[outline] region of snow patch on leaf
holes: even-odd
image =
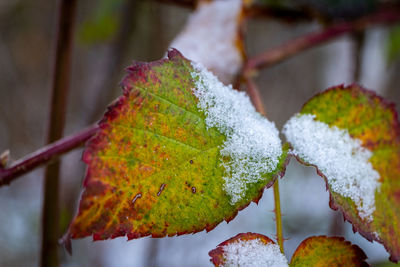
[[[241,0],[219,0],[211,2],[201,3],[196,11],[191,15],[185,28],[181,34],[172,42],[170,46],[179,50],[184,56],[193,61],[201,63],[208,69],[218,76],[221,81],[227,84],[231,82],[240,69],[243,61],[243,58],[238,46],[238,36],[242,4]]]
[[[223,266],[226,267],[240,266],[259,267],[269,266],[278,267],[285,267],[289,265],[286,258],[280,251],[280,247],[276,244],[270,243],[266,244],[257,239],[252,240],[239,240],[235,242],[230,243],[223,247],[225,261]]]
[[[199,64],[193,64],[195,71],[191,73],[197,87],[193,89],[195,96],[199,99],[198,106],[206,115],[205,121],[208,128],[215,127],[227,137],[220,151],[222,158],[222,165],[226,171],[226,175],[222,178],[226,181],[224,189],[231,198],[231,204],[233,205],[241,199],[245,194],[248,184],[259,182],[263,179],[263,175],[274,171],[277,167],[282,151],[281,141],[279,137],[279,133],[274,123],[269,121],[258,113],[251,103],[249,97],[243,92],[234,91],[231,86],[224,86],[214,75]]]
[[[360,140],[351,137],[347,130],[340,129],[335,126],[329,128],[329,125],[314,119],[315,115],[307,114],[294,116],[284,125],[283,132],[293,148],[292,154],[313,165],[317,166],[320,171],[325,175],[331,190],[345,197],[351,198],[356,205],[360,217],[371,222],[373,219],[372,215],[375,210],[375,191],[380,189],[380,185],[379,181],[380,176],[378,172],[374,170],[369,160],[373,153],[362,146]]]

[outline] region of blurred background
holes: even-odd
[[[74,41],[73,66],[67,111],[65,136],[99,120],[108,104],[121,93],[118,83],[124,75],[124,70],[133,60],[150,61],[163,57],[170,43],[183,28],[192,9],[182,5],[170,3],[174,1],[82,0],[78,4]],[[56,1],[44,1],[0,0],[0,152],[10,148],[12,161],[39,148],[45,143],[49,112],[57,8]],[[400,26],[374,27],[361,36],[345,36],[327,44],[311,49],[275,66],[262,70],[255,79],[261,91],[269,119],[275,121],[279,130],[287,119],[300,109],[303,103],[319,91],[338,84],[348,84],[357,81],[400,105],[400,56]],[[267,189],[258,205],[253,203],[228,224],[224,221],[212,232],[161,239],[144,238],[127,242],[125,238],[96,242],[88,238],[72,241],[73,251],[72,257],[60,248],[62,266],[210,266],[208,252],[221,242],[239,233],[251,231],[274,237],[275,231],[272,189]],[[289,258],[302,240],[311,235],[342,235],[363,249],[374,266],[382,266],[389,256],[381,244],[368,242],[358,234],[353,234],[350,223],[344,223],[341,215],[328,207],[329,195],[325,190],[325,184],[313,168],[302,166],[292,159],[281,182],[281,191],[285,244],[285,251]],[[0,189],[0,266],[37,266],[39,262],[43,170],[39,169]],[[248,55],[254,55],[319,28],[316,22],[289,23],[267,18],[253,18],[248,20],[245,38],[246,51]],[[79,198],[85,167],[81,160],[82,149],[77,149],[63,157],[62,165],[61,204],[61,227],[65,230],[75,212]]]

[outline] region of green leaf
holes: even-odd
[[[284,127],[284,132],[293,149],[293,153],[302,163],[315,166],[319,174],[326,180],[330,195],[330,206],[343,212],[345,218],[353,224],[353,229],[358,232],[369,240],[375,240],[383,244],[391,255],[391,261],[398,261],[400,257],[400,126],[394,104],[388,102],[371,91],[363,89],[356,85],[348,87],[341,86],[332,88],[317,95],[305,104],[300,113],[290,119]]]
[[[92,15],[86,20],[82,24],[78,31],[79,35],[78,36],[80,41],[86,44],[93,44],[93,43],[109,41],[113,36],[116,32],[119,26],[118,16],[120,15],[119,12],[121,6],[125,0],[101,0],[98,4],[94,6],[94,11]]]
[[[399,57],[400,53],[400,26],[396,26],[391,29],[390,29],[388,37],[386,46],[387,60],[390,64],[394,61]]]
[[[271,239],[263,235],[249,232],[250,233],[241,233],[234,237],[219,244],[216,249],[210,251],[209,254],[211,258],[210,260],[216,267],[223,266],[288,266],[286,257],[281,253],[278,245],[274,243]]]
[[[347,266],[345,267],[369,266],[365,261],[366,257],[365,253],[357,246],[352,244],[341,237],[314,236],[306,239],[302,242],[293,254],[290,264],[291,267],[326,266],[334,267]]]
[[[122,82],[124,93],[109,109],[100,123],[100,130],[87,144],[83,158],[88,167],[78,213],[70,227],[68,235],[74,239],[92,235],[95,240],[127,235],[128,239],[146,236],[163,237],[211,230],[223,220],[231,221],[239,211],[253,201],[257,202],[266,186],[271,186],[275,178],[284,172],[288,147],[282,148],[275,126],[256,112],[247,96],[223,85],[213,75],[188,61],[177,50],[171,50],[166,59],[149,63],[136,63],[127,69],[129,73]]]

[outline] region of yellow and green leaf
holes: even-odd
[[[312,236],[306,239],[298,246],[292,257],[290,264],[291,267],[306,267],[310,266],[317,267],[322,267],[326,266],[335,267],[339,267],[343,266],[350,267],[356,267],[369,266],[365,261],[366,257],[365,253],[357,246],[352,244],[341,237]]]
[[[195,70],[191,62],[186,59],[175,49],[168,53],[168,58],[149,63],[136,63],[127,69],[129,73],[122,83],[124,94],[110,107],[99,125],[101,130],[88,142],[82,158],[87,165],[87,172],[84,182],[84,189],[81,199],[78,213],[71,224],[68,234],[71,238],[80,238],[90,236],[97,240],[126,236],[130,239],[146,236],[159,237],[170,236],[211,230],[224,220],[229,221],[233,219],[239,210],[244,208],[252,201],[257,202],[261,196],[264,188],[272,185],[275,178],[284,172],[287,152],[287,146],[283,149],[276,168],[268,173],[264,173],[259,181],[247,185],[242,199],[232,204],[230,197],[224,190],[226,171],[221,163],[230,160],[220,155],[221,148],[227,137],[216,128],[206,126],[206,113],[198,108],[198,99],[193,92],[197,82],[192,74]]]
[[[347,87],[339,86],[327,90],[317,95],[307,102],[301,110],[300,115],[312,115],[315,121],[325,123],[332,129],[339,129],[344,130],[366,150],[371,155],[368,160],[374,171],[379,174],[377,181],[379,185],[371,196],[365,196],[374,198],[374,207],[370,219],[361,216],[357,204],[351,198],[334,191],[321,167],[306,160],[300,156],[299,160],[306,164],[314,165],[321,176],[325,178],[330,194],[330,206],[343,212],[345,218],[353,224],[353,229],[359,232],[370,241],[375,240],[383,244],[391,255],[390,260],[395,261],[400,260],[400,126],[394,104],[388,102],[373,92],[363,89],[356,85]],[[371,177],[356,177],[360,182]],[[330,177],[334,179],[341,179],[341,177]]]

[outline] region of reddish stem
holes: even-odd
[[[263,115],[264,116],[266,116],[266,111],[262,102],[261,96],[258,88],[254,81],[250,78],[249,77],[245,77],[246,83],[246,90],[251,100],[257,111]]]
[[[253,57],[248,60],[245,69],[246,75],[250,75],[253,70],[276,64],[288,58],[305,50],[326,42],[345,34],[362,30],[376,24],[388,24],[400,21],[400,10],[396,7],[391,9],[386,9],[379,11],[376,13],[354,21],[344,22],[333,25],[323,30],[305,35],[290,41],[273,49],[260,54]]]
[[[27,173],[40,166],[52,161],[62,155],[84,144],[89,138],[95,134],[98,129],[97,124],[81,131],[77,133],[63,138],[53,143],[43,147],[19,160],[16,161],[7,168],[1,169],[0,167],[0,186],[6,185],[13,181],[22,175]]]
[[[292,23],[293,22],[310,21],[314,19],[313,14],[304,10],[298,9],[294,9],[282,7],[275,7],[264,4],[257,3],[253,3],[249,5],[245,5],[245,17],[249,17],[264,18],[269,19],[271,18],[280,20],[284,22]],[[182,7],[192,9],[196,8],[196,4],[200,1],[198,0],[153,0],[153,1],[164,4],[171,4]]]

